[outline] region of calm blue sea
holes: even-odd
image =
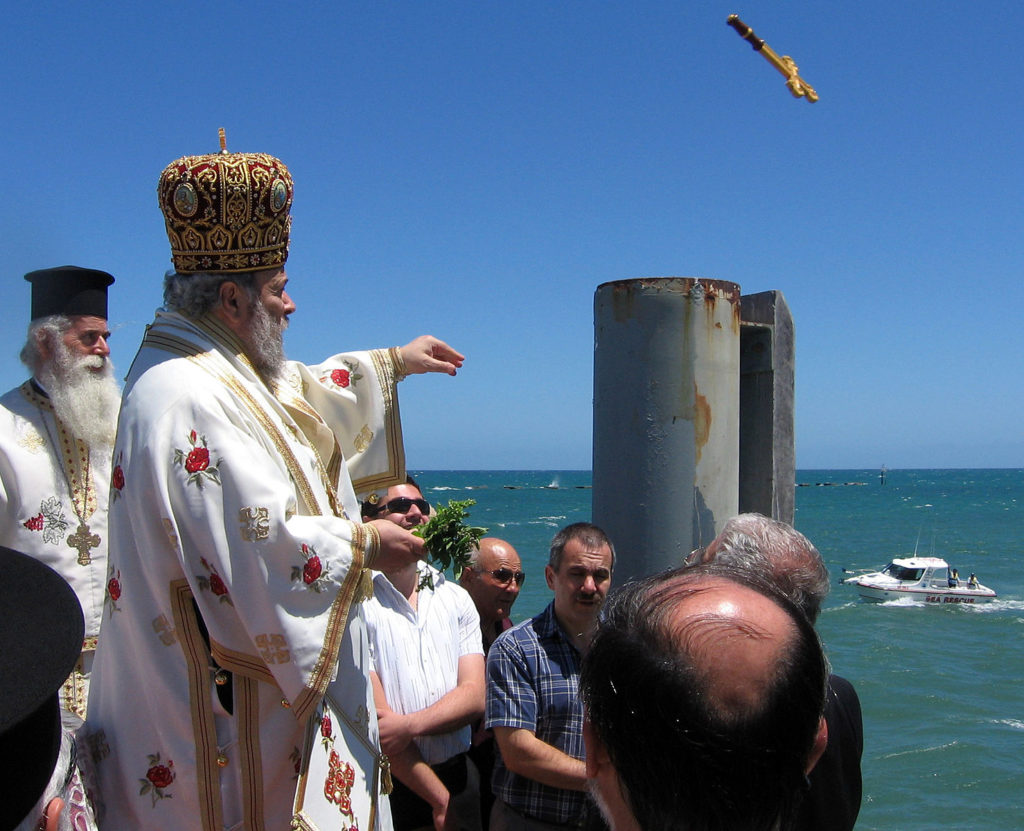
[[[818,626],[835,671],[853,681],[861,697],[865,720],[864,799],[858,830],[1024,829],[1024,570],[1024,470],[888,470],[884,486],[877,470],[819,470],[798,472],[795,525],[819,547],[836,582]],[[512,616],[518,621],[539,611],[551,599],[542,575],[552,534],[570,522],[591,519],[590,471],[428,471],[415,474],[429,501],[475,498],[470,520],[512,543],[521,554],[528,577]],[[932,607],[906,603],[874,604],[858,600],[854,588],[838,585],[844,570],[882,566],[893,557],[915,552],[945,557],[965,578],[971,571],[1000,594],[997,602],[981,606]]]

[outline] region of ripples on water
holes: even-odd
[[[843,576],[843,569],[877,569],[896,556],[918,554],[941,556],[967,576],[972,570],[1001,596],[991,604],[934,607],[905,601],[878,604],[858,600],[855,587],[835,585],[818,624],[835,671],[853,681],[861,697],[865,719],[864,800],[858,831],[935,831],[1024,828],[1024,620],[1024,470],[889,471],[885,486],[878,485],[878,470],[800,472],[797,482],[861,484],[796,489],[796,525],[819,547],[835,581]],[[489,471],[415,473],[431,501],[476,498],[471,519],[517,546],[528,576],[513,615],[517,621],[537,612],[551,599],[542,574],[550,539],[562,525],[590,518],[590,473],[583,471]]]

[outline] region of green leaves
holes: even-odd
[[[463,570],[470,560],[470,553],[488,530],[485,528],[470,526],[465,523],[468,513],[466,509],[475,504],[475,500],[452,501],[445,506],[439,507],[434,515],[426,524],[415,529],[413,533],[423,539],[426,550],[431,560],[439,570],[444,571],[450,568],[455,578],[459,578]],[[433,587],[429,574],[425,574],[419,588],[425,585]]]

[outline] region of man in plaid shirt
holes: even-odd
[[[588,523],[578,523],[565,527],[553,538],[545,577],[555,599],[539,615],[501,634],[488,654],[486,726],[494,731],[499,749],[492,784],[497,799],[491,816],[491,831],[540,831],[551,828],[583,828],[587,815],[586,776],[582,731],[583,707],[578,693],[580,657],[594,634],[602,604],[610,587],[614,555],[612,543],[601,529]]]

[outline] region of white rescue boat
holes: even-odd
[[[914,557],[894,559],[880,571],[861,574],[844,579],[843,583],[856,585],[862,598],[878,601],[888,601],[903,598],[910,598],[919,602],[934,604],[947,604],[956,603],[971,604],[989,602],[997,597],[995,591],[979,583],[973,573],[967,580],[959,577],[958,571],[939,557]]]

